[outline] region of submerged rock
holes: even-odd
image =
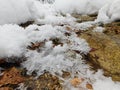
[[[86,39],[86,40],[89,44],[91,48],[91,50],[88,56],[88,58],[90,61],[91,64],[92,62],[93,68],[97,69],[95,68],[100,68],[104,70],[105,72],[104,74],[108,76],[110,76],[115,80],[120,80],[120,44],[117,42],[120,42],[120,37],[117,36],[120,36],[120,35],[116,36],[118,35],[114,34],[114,38],[109,34],[108,36],[108,34],[96,32],[89,31],[84,33],[80,36],[85,39]],[[106,30],[108,30],[107,28]]]

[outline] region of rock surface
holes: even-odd
[[[118,22],[114,23],[104,25],[105,29],[104,33],[95,32],[91,31],[88,31],[82,34],[80,37],[84,38],[89,44],[91,48],[91,50],[88,56],[88,58],[92,64],[92,65],[94,69],[99,68],[104,70],[106,72],[104,73],[106,76],[110,76],[114,79],[112,80],[118,80],[119,82],[120,78],[120,32],[119,28],[120,28],[119,24],[117,24]]]

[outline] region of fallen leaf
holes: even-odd
[[[87,83],[86,86],[87,89],[89,90],[93,90],[93,88],[91,84]]]
[[[33,50],[35,50],[39,48],[40,47],[44,46],[44,42],[38,42],[34,43],[32,41],[30,46],[28,46],[28,49]]]
[[[0,64],[4,63],[5,61],[5,59],[0,59]]]
[[[11,88],[7,87],[1,87],[0,90],[13,90]]]
[[[14,67],[12,68],[11,69],[4,72],[3,75],[2,77],[1,75],[0,82],[0,86],[6,85],[9,84],[18,84],[23,82],[24,80],[24,79],[21,75],[19,70]]]
[[[83,82],[83,79],[81,78],[73,78],[71,81],[72,86],[76,87]]]
[[[93,52],[99,49],[94,48],[91,48],[90,52]]]
[[[72,28],[68,26],[64,27],[67,29],[65,30],[72,31]]]

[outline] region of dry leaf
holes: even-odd
[[[83,79],[81,78],[75,78],[71,80],[71,82],[72,86],[76,87],[83,82]]]
[[[72,28],[68,26],[66,26],[66,30],[71,31],[72,31]]]
[[[91,84],[87,83],[86,86],[87,89],[89,90],[93,90],[93,88]]]
[[[28,46],[28,49],[33,50],[39,49],[38,48],[43,46],[44,44],[44,42],[40,42],[32,43],[31,41],[31,46]]]
[[[24,80],[24,79],[21,75],[19,70],[14,67],[9,70],[4,72],[4,73],[0,80],[0,86],[6,85],[9,84],[18,84],[23,82]]]
[[[0,64],[4,63],[5,61],[5,59],[0,59]]]
[[[13,90],[11,88],[7,87],[1,87],[0,90]]]

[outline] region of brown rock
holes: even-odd
[[[117,78],[115,79],[120,80],[120,44],[118,44],[118,42],[109,36],[103,33],[92,32],[91,30],[91,32],[87,32],[82,34],[81,37],[85,39],[86,39],[86,40],[89,44],[92,49],[90,53],[89,54],[89,60],[92,60],[90,61],[93,65],[93,68],[97,68],[94,66],[96,66],[103,69],[104,70],[106,75],[114,77],[113,78],[113,79]],[[118,41],[120,42],[120,38]]]
[[[106,33],[108,35],[115,35],[120,34],[120,22],[111,22],[113,23],[106,24],[104,25],[105,29],[104,33]]]
[[[104,33],[114,40],[117,44],[119,44],[120,47],[120,22],[114,22],[109,24],[104,25],[105,29]]]

